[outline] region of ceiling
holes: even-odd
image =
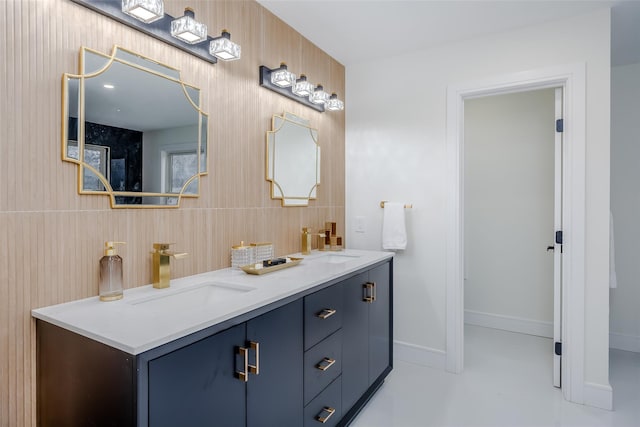
[[[640,62],[640,0],[412,0],[257,0],[265,7],[323,50],[346,66],[393,52],[397,54],[430,48],[436,45],[477,37],[583,14],[605,7],[612,7],[612,65],[622,65]]]

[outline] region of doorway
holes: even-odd
[[[554,283],[554,270],[560,271],[561,257],[555,255],[554,232],[561,229],[561,205],[561,168],[556,172],[556,155],[560,157],[557,161],[561,165],[562,150],[555,151],[556,144],[562,144],[561,138],[557,138],[556,117],[562,114],[562,89],[548,88],[536,90],[488,96],[469,99],[464,102],[463,186],[464,226],[464,298],[465,324],[480,326],[544,337],[548,343],[542,366],[549,365],[548,378],[556,387],[560,387],[560,355],[554,355],[554,321],[560,322],[559,304],[554,306],[554,286],[560,287],[560,283]]]
[[[562,87],[564,96],[564,118],[562,180],[563,198],[562,207],[563,240],[564,246],[562,276],[562,392],[565,399],[579,403],[584,402],[585,284],[585,199],[586,143],[585,138],[586,116],[585,63],[572,64],[495,76],[479,80],[449,86],[447,90],[447,182],[446,297],[446,344],[445,365],[447,372],[462,373],[464,365],[464,295],[463,276],[464,266],[463,243],[463,148],[464,100],[476,97],[547,88]]]

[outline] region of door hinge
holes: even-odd
[[[557,119],[556,122],[556,132],[563,132],[563,119]]]
[[[556,231],[555,236],[555,243],[558,244],[563,244],[563,232],[561,231]]]
[[[562,343],[560,342],[555,342],[554,350],[556,355],[561,356],[562,354]]]

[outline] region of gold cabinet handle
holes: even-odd
[[[243,371],[236,371],[236,373],[239,379],[244,382],[248,382],[248,349],[243,347],[238,347],[238,354],[242,356],[243,356]]]
[[[260,351],[259,349],[260,343],[251,341],[249,344],[250,344],[250,349],[254,350],[255,352],[255,365],[248,364],[249,373],[251,373],[255,375],[259,375],[259,369]],[[247,359],[248,361],[248,357],[247,355]]]
[[[375,300],[374,292],[374,288],[375,284],[371,282],[368,282],[363,285],[363,295],[364,293],[363,300],[364,302],[371,303]]]
[[[326,357],[323,360],[316,365],[316,368],[322,371],[326,371],[328,369],[336,363],[336,361],[337,360]]]
[[[376,284],[375,282],[371,282],[372,286],[372,292],[373,290],[372,297],[372,302],[377,300],[377,289]]]
[[[336,411],[336,409],[329,407],[324,407],[321,412],[321,413],[316,416],[316,420],[320,422],[321,423],[325,423],[333,416]]]
[[[325,308],[320,312],[316,315],[321,319],[326,319],[336,314],[337,310],[333,309]]]

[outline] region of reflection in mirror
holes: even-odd
[[[207,173],[207,115],[200,110],[201,98],[199,89],[181,81],[179,70],[161,64],[116,46],[110,56],[85,48],[81,49],[80,74],[65,74],[63,80],[63,160],[80,164],[80,193],[110,195],[112,207],[161,206],[178,206],[181,197],[197,197],[199,193],[199,178]]]
[[[266,174],[266,179],[271,181],[271,198],[276,199],[281,199],[283,206],[307,206],[310,199],[315,199],[317,188],[320,182],[320,148],[318,144],[318,133],[316,129],[311,128],[308,121],[289,113],[285,113],[281,116],[274,115],[272,121],[272,131],[267,131]]]
[[[63,96],[65,96],[65,104],[67,107],[69,117],[78,117],[79,115],[78,109],[79,103],[79,83],[78,79],[69,78],[65,78],[63,82],[63,86],[67,85],[67,91],[63,90]],[[78,139],[78,132],[77,121],[71,125],[62,128],[66,128],[66,136],[62,139],[68,141],[66,156],[72,159],[79,160],[79,155],[77,143]]]

